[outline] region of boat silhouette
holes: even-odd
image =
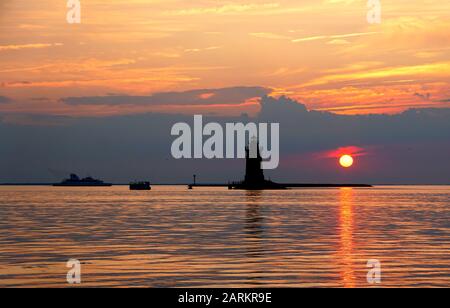
[[[134,183],[130,183],[130,190],[151,190],[151,186],[150,182],[132,182]]]
[[[113,185],[110,183],[105,183],[104,181],[92,178],[93,177],[88,177],[80,179],[76,174],[71,174],[69,178],[62,181],[63,182],[53,184],[53,186],[58,187],[109,187]]]

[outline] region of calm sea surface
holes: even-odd
[[[74,257],[82,262],[82,286],[159,287],[367,287],[367,263],[369,259],[378,259],[382,265],[382,286],[421,287],[433,286],[450,287],[450,187],[379,187],[372,189],[320,189],[258,192],[230,191],[220,188],[188,190],[184,187],[160,186],[149,192],[130,192],[127,187],[99,188],[6,187],[0,187],[0,286],[66,287],[66,262]]]

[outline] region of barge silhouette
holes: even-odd
[[[151,190],[151,186],[150,182],[133,182],[132,184],[131,182],[129,186],[130,190],[136,190],[147,191]]]

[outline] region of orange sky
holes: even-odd
[[[66,0],[2,0],[0,8],[0,96],[9,97],[12,102],[0,105],[0,112],[15,113],[36,113],[66,115],[100,115],[152,111],[186,111],[189,107],[162,106],[71,106],[59,101],[65,97],[124,95],[149,95],[160,92],[223,88],[238,86],[259,86],[273,89],[272,95],[287,95],[304,103],[311,109],[353,114],[397,112],[409,107],[450,107],[450,2],[439,0],[400,0],[382,1],[382,24],[370,25],[366,19],[366,1],[342,0],[250,0],[246,1],[188,0],[82,0],[82,24],[73,26],[66,22]],[[247,104],[237,106],[203,106],[210,110],[254,110],[255,105]]]

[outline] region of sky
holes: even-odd
[[[132,104],[125,99],[114,104],[104,103],[106,98],[113,96],[147,96],[175,92],[204,91],[202,98],[215,96],[213,90],[234,87],[261,87],[269,89],[272,96],[286,95],[303,103],[311,110],[329,111],[343,114],[398,113],[412,107],[449,107],[450,90],[448,84],[450,76],[450,2],[434,0],[402,0],[382,1],[382,24],[369,24],[367,20],[367,2],[348,0],[238,0],[234,1],[198,0],[81,0],[81,24],[68,24],[66,20],[67,9],[65,0],[2,0],[0,7],[0,96],[12,102],[0,105],[0,112],[77,116],[101,116],[147,112],[205,112],[225,114],[256,113],[259,107],[257,100],[260,95],[248,93],[237,97],[225,97],[211,106],[208,101],[190,106],[178,100],[158,103],[153,98],[151,104]],[[82,105],[68,104],[65,99],[74,97],[104,97]]]
[[[252,121],[279,122],[281,130],[281,163],[279,168],[267,174],[282,181],[397,183],[449,183],[450,131],[450,1],[382,0],[381,24],[369,24],[367,1],[339,0],[252,0],[244,1],[188,0],[81,0],[81,24],[70,24],[65,20],[68,10],[65,0],[1,0],[0,8],[0,182],[56,181],[71,172],[100,177],[117,183],[137,179],[165,182],[189,181],[194,172],[205,181],[226,181],[239,179],[243,167],[240,161],[174,161],[170,156],[170,126],[179,121],[189,122],[194,114],[202,114],[220,122]],[[343,153],[355,156],[355,167],[343,171],[336,162]]]

